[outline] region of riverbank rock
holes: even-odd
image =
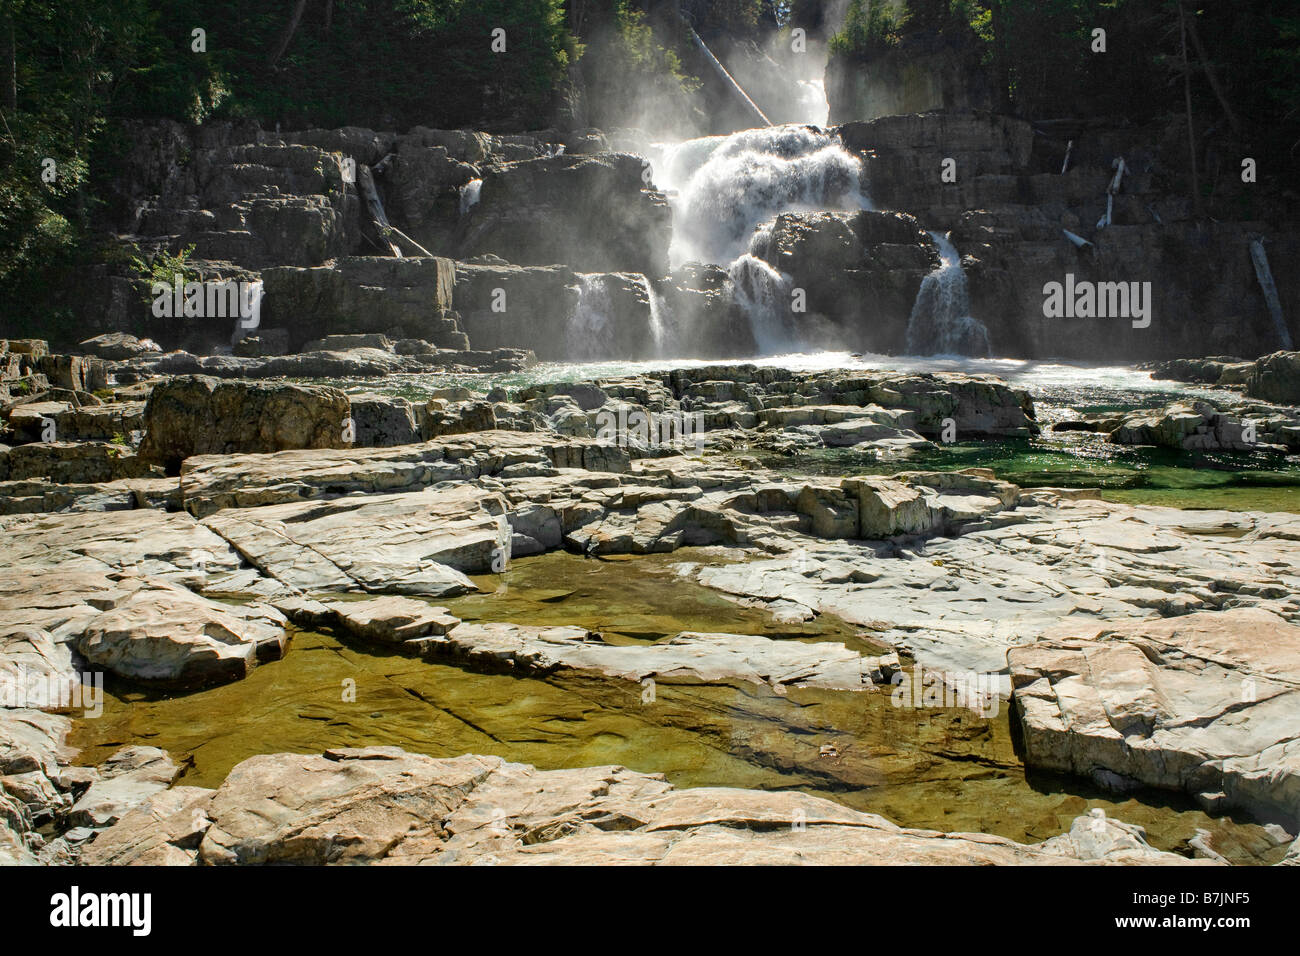
[[[733,682],[859,691],[888,680],[898,669],[898,657],[866,658],[838,643],[806,644],[751,635],[683,632],[669,639],[644,646],[617,646],[604,643],[600,636],[577,627],[540,627],[493,623],[461,623],[422,645],[422,652],[431,658],[451,657],[494,669],[541,675],[560,670],[588,671],[632,682],[669,681]]]
[[[178,378],[154,388],[144,411],[145,436],[139,456],[147,462],[164,465],[174,473],[184,459],[195,455],[277,451],[288,448],[339,448],[344,446],[344,421],[350,416],[348,399],[340,390],[331,387],[220,381],[199,376]]]
[[[1300,628],[1266,611],[1241,609],[1152,621],[1067,627],[1031,646],[1011,649],[1009,658],[1028,765],[1085,775],[1116,788],[1140,784],[1187,792],[1210,810],[1240,808],[1291,823],[1300,801],[1300,744],[1296,743],[1294,717],[1300,710]]]
[[[253,757],[236,766],[216,792],[191,789],[165,803],[157,797],[99,836],[86,853],[85,862],[243,864],[640,864],[1036,864],[1101,863],[1188,864],[1187,858],[1153,850],[1134,835],[1123,848],[1053,842],[1027,846],[994,836],[904,829],[876,816],[793,791],[773,792],[720,788],[675,789],[660,776],[611,767],[545,771],[491,757],[430,758],[388,747],[330,750],[319,756],[281,754]]]
[[[1253,368],[1246,375],[1246,395],[1272,402],[1300,407],[1300,352],[1277,352],[1256,360]]]

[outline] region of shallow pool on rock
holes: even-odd
[[[1285,852],[1252,823],[1205,815],[1179,796],[1148,791],[1122,798],[1096,791],[1085,781],[1026,771],[1015,752],[1013,728],[1005,707],[989,720],[962,709],[913,709],[893,706],[888,689],[857,693],[792,689],[781,695],[767,685],[658,681],[652,701],[638,684],[570,673],[541,679],[472,671],[366,646],[331,633],[297,632],[283,661],[262,666],[241,682],[192,693],[166,694],[112,684],[103,717],[78,721],[71,739],[83,764],[96,764],[125,744],[148,744],[170,751],[186,768],[182,783],[215,788],[235,764],[255,754],[385,744],[435,756],[490,753],[547,769],[612,764],[665,774],[675,785],[801,789],[912,827],[996,833],[1022,842],[1037,842],[1066,830],[1075,817],[1096,807],[1123,821],[1144,825],[1156,847],[1184,851],[1199,827],[1211,831],[1217,850],[1237,862],[1273,862]],[[677,576],[673,567],[685,560],[721,560],[725,555],[712,551],[601,561],[560,552],[516,561],[506,575],[478,580],[495,591],[445,602],[462,618],[582,626],[605,633],[612,644],[654,640],[685,630],[731,631],[794,639],[843,641],[866,654],[876,649],[847,624],[827,615],[804,625],[777,624],[762,610],[738,607],[714,592]],[[355,701],[346,701],[350,682],[355,682]]]

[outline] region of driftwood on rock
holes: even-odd
[[[372,170],[369,166],[363,165],[358,166],[357,183],[369,218],[379,239],[379,243],[392,257],[402,258],[401,248],[395,240],[400,240],[420,256],[433,256],[431,252],[389,222],[375,184],[374,173],[387,163],[393,157],[390,153]]]
[[[359,163],[357,170],[357,184],[368,216],[378,234],[380,247],[386,250],[389,255],[396,258],[402,258],[401,250],[392,240],[390,236],[392,228],[387,219],[382,202],[378,194],[370,167]]]

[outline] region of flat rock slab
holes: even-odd
[[[756,864],[760,863],[865,864],[1186,864],[1194,861],[1149,848],[1138,829],[1104,821],[1111,833],[1096,832],[1091,840],[1054,839],[1031,847],[995,836],[903,829],[881,818],[798,792],[753,791],[725,788],[675,789],[661,777],[612,766],[546,771],[484,755],[437,759],[382,746],[312,755],[278,754],[253,757],[236,766],[216,792],[191,788],[167,801],[158,796],[128,813],[87,848],[84,863],[325,864]]]
[[[72,826],[106,827],[116,823],[123,815],[155,794],[168,789],[179,775],[180,769],[167,753],[157,748],[137,746],[121,749],[98,768],[99,776],[73,806],[66,821]]]
[[[388,596],[369,600],[328,604],[339,626],[360,639],[385,643],[401,643],[433,635],[443,635],[460,623],[459,619],[447,613],[445,608],[435,607],[416,599],[394,596]]]
[[[486,572],[509,551],[510,534],[505,501],[498,495],[470,485],[459,485],[424,492],[374,496],[220,511],[203,522],[265,574],[290,587],[306,591],[353,591],[445,597],[478,590],[463,572]]]
[[[629,452],[608,442],[564,438],[553,433],[496,431],[449,436],[420,444],[391,447],[283,451],[273,454],[246,454],[187,458],[181,473],[181,487],[186,509],[200,518],[224,508],[247,508],[355,493],[379,494],[421,490],[442,481],[494,477],[510,469],[525,468],[534,473],[551,473],[559,467],[618,473],[629,471]]]
[[[1017,506],[963,526],[962,534],[919,541],[869,542],[813,539],[769,532],[769,541],[784,554],[737,563],[691,568],[692,577],[745,603],[772,605],[790,601],[871,629],[879,640],[909,650],[925,668],[960,673],[1006,673],[1008,649],[1033,643],[1063,622],[1100,623],[1254,606],[1300,624],[1300,515],[1186,511],[1073,500],[1042,491],[1022,493]],[[919,492],[911,482],[890,489],[892,515],[907,515],[901,502]]]
[[[131,679],[179,684],[209,684],[241,679],[260,661],[280,659],[286,640],[284,615],[263,604],[224,606],[174,585],[154,580],[142,580],[129,595],[88,622],[76,642],[76,648],[89,664]]]
[[[1009,656],[1028,765],[1086,775],[1118,787],[1130,782],[1189,792],[1210,809],[1237,807],[1293,824],[1300,802],[1300,628],[1262,609],[1240,609],[1129,623],[1071,626],[1031,646],[1012,649]]]
[[[280,658],[286,639],[284,616],[259,600],[239,605],[224,604],[196,592],[205,588],[256,599],[283,587],[251,570],[229,544],[186,514],[136,510],[103,514],[37,515],[3,519],[4,547],[0,549],[0,671],[19,669],[65,680],[76,680],[70,651],[75,649],[95,670],[106,670],[131,679],[183,684],[205,684],[241,678],[260,661]]]
[[[558,670],[588,671],[627,681],[662,680],[731,681],[857,691],[886,681],[897,666],[897,657],[866,658],[838,643],[783,641],[753,635],[683,632],[668,640],[648,645],[615,646],[604,643],[598,636],[578,627],[542,627],[497,623],[463,623],[425,645],[425,652],[531,673],[548,673]]]

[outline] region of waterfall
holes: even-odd
[[[473,179],[460,188],[459,195],[459,213],[462,217],[479,202],[483,179]]]
[[[673,197],[674,233],[669,255],[674,265],[689,261],[729,263],[745,252],[755,227],[782,212],[859,209],[865,206],[860,187],[860,161],[833,135],[804,126],[793,125],[746,131],[730,135],[691,140],[665,150],[663,170],[656,170],[656,183]]]
[[[652,340],[654,357],[659,358],[667,357],[668,338],[667,317],[667,308],[666,304],[648,277],[642,275],[642,281],[648,297],[650,312],[650,322],[649,326]]]
[[[788,125],[691,140],[665,149],[655,183],[669,192],[674,212],[674,232],[669,254],[674,267],[685,262],[728,263],[733,295],[749,319],[755,339],[763,353],[799,347],[789,323],[789,281],[770,265],[769,243],[772,219],[782,213],[867,209],[860,182],[861,162],[832,134],[802,125]]]
[[[1262,240],[1257,238],[1250,243],[1250,251],[1256,275],[1278,335],[1281,348],[1288,351],[1293,348],[1291,335],[1285,321],[1275,282],[1273,278]]]
[[[790,300],[789,280],[764,260],[747,252],[732,263],[729,270],[734,298],[748,317],[753,337],[760,354],[772,354],[796,350],[799,346],[787,322]]]
[[[829,123],[829,106],[823,78],[799,80],[797,92],[799,113],[804,120],[814,126],[823,127]]]
[[[986,327],[969,314],[970,305],[966,279],[957,250],[946,235],[931,231],[931,236],[940,249],[941,265],[924,279],[909,319],[906,338],[906,352],[913,355],[948,354],[984,357],[991,356],[991,344]]]
[[[584,361],[605,358],[614,353],[614,327],[611,319],[613,308],[606,277],[601,274],[578,274],[578,295],[573,315],[566,329],[566,349],[573,361]]]

